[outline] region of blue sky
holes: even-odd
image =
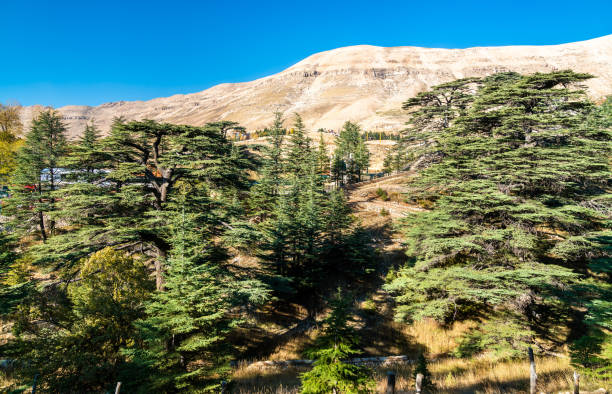
[[[341,2],[308,0],[303,2],[281,1],[117,1],[113,0],[65,1],[18,1],[2,1],[0,9],[0,102],[18,102],[24,105],[38,104],[60,106],[71,104],[97,105],[108,101],[143,100],[180,93],[198,92],[218,83],[247,81],[277,72],[316,52],[349,45],[412,46],[457,48],[519,44],[543,45],[577,41],[612,34],[612,1],[525,1],[521,0],[489,1],[386,1],[382,0]]]

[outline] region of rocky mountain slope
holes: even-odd
[[[595,74],[597,78],[587,82],[590,94],[595,100],[612,93],[612,34],[591,40],[561,45],[537,46],[482,47],[463,49],[436,49],[412,47],[380,47],[364,45],[341,48],[315,54],[277,74],[249,82],[220,84],[202,92],[143,101],[106,103],[99,106],[67,106],[59,109],[69,126],[71,136],[79,134],[90,119],[94,119],[102,130],[107,131],[113,117],[120,116],[135,120],[148,118],[162,121],[198,125],[217,120],[229,120],[238,121],[249,129],[259,129],[271,124],[273,111],[300,112],[311,131],[319,128],[338,129],[345,120],[356,121],[369,130],[391,130],[401,128],[407,118],[400,108],[403,101],[434,85],[469,76],[483,76],[496,72],[509,70],[524,73],[568,69]],[[40,106],[23,108],[22,117],[26,125]]]

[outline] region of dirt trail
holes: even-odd
[[[424,211],[421,207],[403,202],[404,196],[408,191],[405,185],[414,174],[411,171],[398,174],[365,182],[347,190],[347,195],[349,203],[358,217],[364,212],[375,212],[380,214],[384,208],[392,219],[398,219],[410,212]],[[380,188],[387,192],[387,195],[391,197],[388,201],[384,201],[377,196],[376,191]]]

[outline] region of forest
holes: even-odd
[[[100,130],[92,120],[76,140],[69,140],[60,114],[52,109],[41,110],[27,130],[21,125],[18,106],[0,106],[0,179],[7,192],[2,198],[0,243],[1,385],[3,392],[30,392],[113,392],[120,381],[122,393],[278,392],[329,393],[379,392],[382,378],[377,367],[349,362],[356,357],[407,355],[416,363],[397,369],[398,378],[413,388],[415,373],[424,374],[424,388],[430,392],[475,392],[474,386],[456,386],[467,365],[510,365],[526,358],[528,347],[542,360],[563,360],[565,370],[579,371],[588,386],[610,387],[612,370],[612,99],[592,102],[582,83],[594,76],[566,70],[526,75],[508,72],[444,83],[405,101],[406,128],[398,131],[384,161],[384,172],[398,175],[394,200],[408,212],[393,218],[384,210],[374,216],[385,224],[374,230],[350,201],[349,188],[363,180],[370,166],[369,136],[359,125],[348,120],[335,136],[333,148],[312,137],[298,114],[276,113],[262,143],[240,144],[235,140],[247,131],[236,122],[218,121],[201,127],[116,118],[109,131]],[[283,390],[268,382],[264,372],[249,389],[243,365],[244,361],[292,358],[314,360],[312,366],[292,373]],[[542,390],[567,390],[552,380],[553,374],[542,373]],[[426,331],[448,339],[444,348],[421,340]],[[399,239],[399,254],[390,257],[381,240]],[[522,380],[500,384],[501,391],[526,390]],[[379,187],[371,199],[390,200],[388,192]],[[457,366],[440,374],[435,359]]]

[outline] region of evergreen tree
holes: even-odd
[[[263,148],[262,157],[262,162],[258,182],[252,187],[250,195],[249,205],[252,212],[260,220],[264,220],[272,211],[278,199],[283,182],[284,172],[283,151],[283,143],[285,131],[282,125],[283,124],[282,113],[276,112],[274,123],[270,133],[269,144]]]
[[[320,137],[317,154],[318,173],[324,175],[330,173],[330,158],[327,152],[327,148],[322,133],[320,133]]]
[[[338,292],[337,297],[330,301],[331,312],[323,324],[323,332],[317,339],[314,347],[307,352],[309,357],[314,358],[314,365],[312,370],[301,375],[302,393],[367,393],[374,392],[375,383],[372,377],[372,372],[369,368],[352,364],[346,361],[359,352],[353,348],[358,345],[358,337],[354,329],[349,325],[350,309],[350,300]]]
[[[304,176],[303,167],[303,161],[305,157],[307,157],[311,150],[310,143],[311,143],[310,139],[306,136],[306,131],[301,116],[296,113],[295,118],[293,132],[289,137],[286,156],[286,162],[287,174],[295,176]]]
[[[471,101],[474,91],[478,86],[481,81],[476,78],[464,78],[432,87],[429,91],[419,93],[414,97],[404,102],[402,108],[411,112],[411,118],[409,123],[419,131],[423,131],[423,129],[436,130],[445,129],[451,126],[453,120],[464,113]]]
[[[12,196],[8,201],[6,214],[12,217],[11,225],[23,235],[37,232],[45,242],[55,229],[55,220],[48,215],[55,209],[56,198],[54,192],[58,188],[61,177],[59,164],[66,152],[65,126],[62,122],[61,117],[58,113],[52,110],[46,110],[33,119],[31,128],[26,137],[24,145],[17,153],[17,165],[13,179]]]
[[[77,386],[80,391],[97,392],[111,389],[127,367],[126,359],[120,352],[120,348],[133,346],[135,335],[133,321],[143,316],[143,302],[149,295],[154,286],[143,263],[110,248],[95,253],[79,266],[80,277],[71,280],[67,279],[45,284],[40,290],[30,292],[18,311],[13,329],[14,338],[3,346],[3,354],[19,360],[19,365],[14,374],[23,381],[30,381],[39,374],[39,387],[46,392],[72,392]],[[65,287],[67,292],[60,291]]]
[[[171,241],[173,247],[165,277],[165,291],[157,291],[147,306],[147,318],[137,322],[143,342],[139,349],[126,351],[135,366],[145,366],[151,374],[144,378],[145,391],[172,392],[204,392],[218,388],[221,380],[228,376],[230,359],[232,354],[227,337],[240,321],[230,312],[233,307],[252,301],[261,302],[267,298],[267,292],[253,281],[237,281],[218,261],[208,233],[201,228],[202,216],[207,214],[188,203],[192,193],[201,195],[200,200],[207,198],[193,189],[185,189],[174,203],[177,207]]]
[[[100,177],[96,173],[104,170],[104,166],[109,158],[104,151],[100,139],[100,132],[97,128],[93,120],[92,122],[86,125],[82,135],[77,142],[69,147],[70,152],[63,160],[62,165],[71,171],[64,176],[74,182],[75,181],[87,182],[96,180]]]
[[[342,158],[336,150],[333,155],[330,169],[331,177],[337,187],[343,184],[346,176],[347,170],[346,162]]]
[[[574,287],[580,275],[587,275],[588,266],[607,254],[603,243],[609,222],[601,206],[610,177],[610,130],[591,126],[584,120],[593,108],[581,89],[573,86],[591,77],[569,71],[523,76],[512,73],[497,74],[477,82],[481,87],[471,98],[461,95],[462,107],[453,117],[454,121],[437,128],[430,145],[440,158],[421,173],[410,197],[433,209],[410,216],[404,223],[409,255],[416,259],[414,266],[405,266],[386,288],[397,293],[397,319],[404,320],[430,317],[447,322],[462,318],[475,308],[483,312],[504,308],[521,316],[533,326],[541,327],[564,313],[571,313],[558,291]]]
[[[155,269],[158,289],[163,287],[163,266],[172,245],[168,242],[170,223],[166,215],[169,200],[176,192],[176,186],[183,182],[194,184],[203,189],[214,191],[215,199],[212,209],[219,209],[219,205],[225,206],[229,215],[225,220],[218,220],[209,230],[217,235],[221,235],[232,216],[230,206],[236,193],[248,188],[245,170],[252,168],[251,160],[244,151],[225,139],[218,128],[211,126],[197,127],[162,124],[151,121],[125,123],[120,120],[116,120],[109,136],[99,143],[103,146],[100,156],[104,160],[96,164],[101,170],[88,171],[91,150],[76,149],[72,161],[82,168],[74,173],[87,175],[87,182],[81,181],[68,185],[57,192],[62,201],[54,215],[62,221],[69,230],[56,237],[43,248],[33,250],[39,259],[47,261],[57,261],[69,265],[80,258],[108,246],[122,247],[148,256]]]
[[[334,153],[334,161],[332,164],[332,169],[335,174],[335,178],[338,180],[341,174],[345,169],[348,183],[360,182],[362,173],[367,170],[369,163],[369,152],[361,135],[361,129],[357,124],[347,121],[340,132],[336,142],[337,149]]]
[[[228,132],[230,131],[234,133],[234,135],[242,135],[246,133],[246,129],[244,127],[240,126],[238,122],[230,121],[219,121],[217,122],[208,123],[210,126],[218,129],[224,138],[228,138]]]
[[[333,281],[330,275],[346,278],[350,275],[361,278],[369,272],[366,268],[371,256],[367,251],[368,245],[361,242],[357,245],[350,243],[357,238],[348,237],[353,220],[342,191],[326,192],[322,179],[318,171],[318,158],[317,151],[311,148],[310,142],[306,137],[301,160],[293,164],[301,167],[289,174],[289,165],[285,166],[284,184],[273,210],[259,226],[262,235],[259,256],[268,268],[267,280],[280,298],[290,301],[295,301],[306,307],[309,317],[313,318],[327,289]],[[297,144],[287,146],[287,151],[291,152]],[[290,157],[288,152],[285,157]]]

